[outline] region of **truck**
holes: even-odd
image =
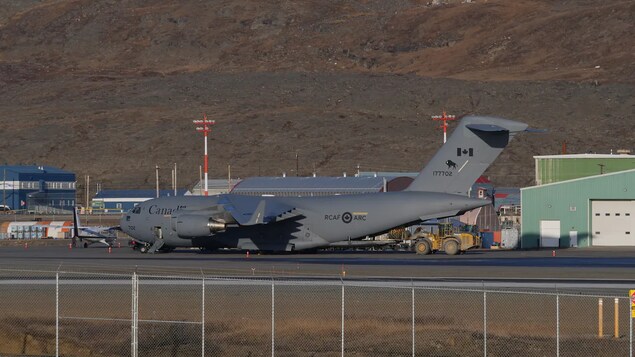
[[[437,252],[442,251],[449,255],[454,255],[464,253],[468,250],[481,247],[481,238],[478,232],[478,226],[464,225],[461,229],[455,230],[451,223],[437,223],[439,233],[427,232],[422,229],[418,229],[410,238],[416,254],[425,255]]]

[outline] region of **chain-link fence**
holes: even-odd
[[[61,272],[10,271],[0,271],[0,355],[59,356],[348,356],[632,356],[632,336],[631,302],[626,291],[556,291],[552,288],[488,288],[460,283],[436,285],[430,282],[393,280],[223,278],[206,276],[178,277],[139,275],[113,275]]]

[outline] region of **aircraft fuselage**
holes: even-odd
[[[389,192],[321,197],[264,197],[242,196],[232,194],[206,197],[202,196],[168,197],[149,200],[139,205],[136,213],[130,212],[123,217],[121,223],[122,230],[137,240],[152,243],[157,239],[163,239],[166,246],[181,247],[194,246],[212,248],[224,247],[259,250],[299,250],[327,246],[333,242],[358,239],[387,231],[395,227],[418,222],[424,219],[452,216],[471,209],[485,205],[488,201],[473,199],[457,195],[432,192]],[[199,236],[185,237],[178,232],[177,225],[183,215],[194,215],[206,218],[219,217],[226,224],[226,228],[220,231]],[[265,217],[264,223],[248,225],[239,224],[232,215],[240,214],[248,216],[256,215],[258,206],[263,200],[265,205],[282,204],[294,208],[290,217],[275,222],[275,217]],[[236,213],[236,202],[244,209]]]

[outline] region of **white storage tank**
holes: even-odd
[[[501,230],[501,246],[506,249],[517,249],[519,244],[519,234],[518,229],[514,228],[507,228]]]

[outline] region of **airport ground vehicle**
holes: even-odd
[[[414,249],[417,254],[425,255],[439,251],[443,251],[449,255],[454,255],[462,253],[470,249],[481,247],[481,238],[478,234],[478,228],[475,226],[465,226],[456,233],[451,223],[438,223],[438,233],[426,232],[422,230],[415,232],[410,239],[414,244]]]

